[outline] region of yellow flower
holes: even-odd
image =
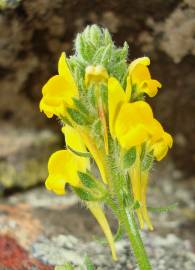
[[[87,85],[91,82],[99,83],[100,82],[107,81],[108,77],[108,75],[107,70],[101,65],[99,65],[95,66],[91,65],[89,67],[88,65],[85,71],[85,84]]]
[[[154,119],[151,107],[150,108],[149,104],[143,101],[139,101],[128,103],[131,93],[130,85],[127,77],[127,86],[125,92],[117,79],[111,77],[108,81],[108,100],[109,122],[109,127],[112,138],[117,138],[119,142],[123,148],[129,148],[133,146],[139,145],[143,142],[151,137],[154,141],[162,137],[163,129],[159,122],[155,119]],[[135,66],[137,65],[135,62]]]
[[[74,97],[78,97],[79,93],[75,82],[73,78],[70,70],[69,70],[65,54],[66,53],[62,53],[59,60],[58,65],[58,71],[59,75],[56,75],[49,79],[47,83],[43,86],[42,91],[43,96],[40,103],[40,109],[41,113],[43,111],[47,116],[49,118],[53,117],[53,115],[60,117],[60,115],[64,116],[66,113],[66,107],[69,106],[73,106],[73,102],[72,98]]]
[[[51,156],[48,163],[48,169],[49,175],[45,183],[47,189],[52,191],[59,195],[61,195],[65,194],[65,186],[68,182],[71,186],[75,187],[79,187],[81,184],[77,173],[78,171],[85,172],[87,168],[86,164],[87,163],[82,161],[86,159],[85,157],[79,157],[72,153],[71,151],[67,150],[59,150],[51,155]]]
[[[129,70],[128,79],[129,83],[128,88],[129,86],[128,90],[131,94],[133,86],[134,87],[136,87],[136,92],[137,94],[141,93],[145,93],[149,95],[150,97],[154,97],[157,94],[158,88],[161,88],[161,85],[159,81],[152,79],[149,71],[148,67],[150,64],[150,59],[147,57],[143,57],[135,60],[129,65]]]

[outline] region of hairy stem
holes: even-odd
[[[136,223],[133,211],[128,208],[123,206],[121,210],[122,210],[122,216],[125,228],[127,233],[135,256],[140,270],[151,270],[152,268],[150,263],[146,252],[140,235],[137,224]]]
[[[127,197],[131,195],[124,188],[124,180],[125,178],[119,174],[118,173],[118,178],[116,174],[115,174],[113,179],[115,184],[114,187],[116,194],[120,210],[120,221],[124,226],[124,228],[129,238],[131,246],[132,249],[138,265],[140,270],[152,270],[151,264],[150,263],[143,243],[140,234],[137,223],[136,222],[134,213],[135,211],[134,209],[130,207],[130,199]]]

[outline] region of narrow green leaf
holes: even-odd
[[[112,47],[110,43],[109,45],[108,45],[105,47],[103,52],[102,53],[102,54],[99,64],[103,64],[102,65],[106,66],[109,61],[110,61],[112,52]]]
[[[90,189],[92,188],[96,188],[97,187],[97,183],[96,182],[89,174],[81,172],[78,172],[78,175],[83,185]]]
[[[124,169],[127,169],[131,167],[134,163],[136,159],[136,149],[137,148],[133,147],[128,150],[126,152],[123,157],[123,163]]]
[[[143,160],[146,154],[146,143],[144,142],[141,147],[141,153],[140,157],[141,161]]]
[[[78,196],[79,196],[81,200],[88,201],[97,201],[100,199],[96,197],[89,192],[83,189],[84,188],[79,188],[73,187],[73,189]]]
[[[90,41],[97,47],[99,47],[101,40],[102,33],[101,32],[100,28],[96,25],[92,25],[90,28]]]
[[[93,63],[95,64],[99,64],[101,60],[102,56],[103,52],[104,54],[105,46],[103,46],[99,48],[96,52],[93,57]]]
[[[70,108],[67,109],[67,110],[69,114],[74,121],[76,123],[80,125],[88,125],[89,123],[86,117],[78,111],[74,109]]]
[[[82,113],[86,114],[89,114],[89,112],[85,105],[84,105],[80,99],[73,98],[74,103],[78,110],[79,109]]]
[[[98,119],[96,119],[92,126],[92,132],[93,136],[99,137],[103,135],[103,130],[101,121],[98,117]]]
[[[67,144],[67,148],[72,152],[77,155],[81,157],[90,158],[91,156],[92,155],[88,152],[80,152],[75,150],[69,146]]]
[[[125,41],[122,49],[121,50],[121,59],[127,60],[126,59],[128,55],[129,46],[127,42]]]
[[[106,28],[104,31],[104,41],[106,45],[111,44],[112,44],[112,39],[110,34],[108,30]]]

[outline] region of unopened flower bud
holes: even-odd
[[[85,72],[85,84],[87,85],[92,82],[98,83],[101,82],[106,81],[108,78],[109,77],[107,71],[102,65],[96,65],[98,66],[89,65],[91,66],[87,66]]]

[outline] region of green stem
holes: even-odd
[[[140,270],[152,270],[151,264],[150,263],[146,252],[141,238],[137,224],[135,220],[134,214],[132,210],[130,210],[126,207],[123,206],[121,210],[122,210],[121,213],[125,228],[127,233],[135,256]]]
[[[122,176],[118,175],[118,179],[115,178],[114,180],[118,180],[116,185],[115,186],[115,190],[117,197],[119,205],[120,211],[120,220],[124,225],[124,229],[125,229],[130,241],[131,246],[138,265],[140,270],[152,270],[151,264],[150,263],[143,243],[140,234],[138,226],[135,219],[134,213],[134,209],[132,209],[129,204],[130,202],[129,198],[127,203],[126,198],[127,194],[125,190],[123,187],[124,183],[125,182],[121,181],[121,177]],[[121,188],[118,184],[120,183],[122,184]]]

